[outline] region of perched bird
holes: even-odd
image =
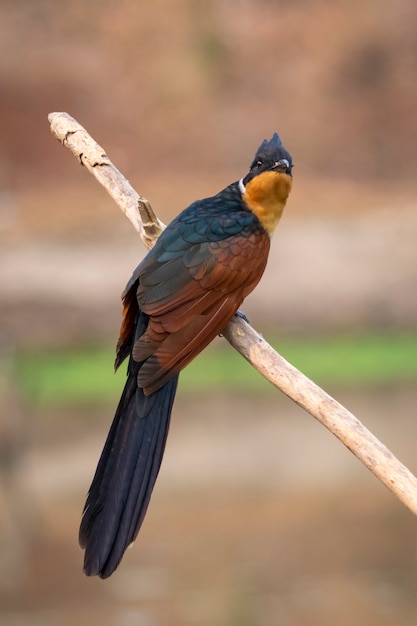
[[[115,363],[115,369],[129,356],[126,383],[87,497],[79,533],[80,546],[85,549],[84,570],[86,575],[110,576],[118,566],[127,547],[135,540],[145,515],[162,460],[180,371],[218,335],[236,313],[245,297],[254,289],[264,272],[270,247],[270,238],[282,214],[292,184],[292,160],[276,132],[270,141],[263,141],[256,153],[247,175],[211,197],[194,202],[169,224],[134,272],[122,296],[124,310]]]

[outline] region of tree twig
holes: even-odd
[[[417,516],[417,479],[356,417],[278,354],[251,326],[237,316],[228,325],[222,333],[232,346],[246,358],[263,376],[332,432],[353,454]],[[48,115],[53,135],[98,179],[128,218],[148,248],[150,249],[165,226],[155,215],[149,202],[135,191],[124,177],[115,167],[102,149],[79,123],[66,113],[54,113]]]
[[[79,160],[107,191],[132,224],[147,248],[151,248],[165,226],[156,216],[149,202],[135,191],[129,182],[113,164],[107,156],[103,149],[76,120],[66,113],[52,113],[48,116],[53,134],[58,138],[60,142],[72,152],[75,157]]]

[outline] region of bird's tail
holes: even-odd
[[[80,546],[85,549],[84,571],[87,576],[97,575],[103,578],[109,577],[118,566],[127,547],[135,540],[145,515],[162,460],[169,426],[171,412],[179,376],[174,377],[155,393],[145,397],[142,389],[137,386],[137,375],[140,365],[130,359],[128,378],[90,488],[84,510],[79,533]]]

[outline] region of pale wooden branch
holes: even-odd
[[[307,411],[328,429],[378,478],[417,516],[417,479],[356,417],[278,354],[251,326],[237,316],[228,325],[222,333],[232,346],[246,358],[263,376],[295,402]],[[66,113],[50,113],[49,118],[52,132],[97,179],[107,190],[138,232],[147,247],[151,248],[164,226],[155,215],[149,202],[135,192],[129,183],[110,161],[102,148],[94,141],[83,127]]]
[[[135,191],[129,182],[113,164],[107,156],[103,149],[76,120],[66,113],[52,113],[48,116],[53,134],[58,138],[60,142],[72,152],[75,157],[79,160],[107,191],[135,228],[147,248],[151,248],[165,226],[156,216],[149,202]]]

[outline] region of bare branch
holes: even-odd
[[[307,411],[328,429],[378,478],[417,516],[417,479],[356,417],[278,354],[251,326],[236,316],[222,333],[232,346],[239,352],[268,380],[295,402]],[[164,227],[163,223],[156,217],[149,202],[135,192],[129,183],[110,161],[102,148],[94,141],[83,127],[66,113],[50,113],[49,118],[52,132],[97,179],[107,190],[138,232],[147,247],[151,248]]]
[[[229,324],[222,334],[265,378],[313,416],[328,429],[378,478],[414,513],[417,514],[417,479],[355,416],[276,352],[260,335],[240,318],[236,317]]]
[[[72,152],[82,165],[86,167],[89,171],[107,191],[132,224],[148,249],[152,247],[165,226],[157,217],[147,199],[137,193],[131,186],[129,182],[113,164],[107,156],[104,150],[87,132],[76,120],[66,113],[62,112],[49,113],[48,117],[51,127],[51,131],[60,142]]]

